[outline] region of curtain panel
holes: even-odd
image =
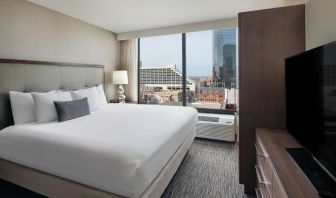
[[[133,39],[129,40],[125,40],[120,42],[120,69],[123,70],[127,70],[128,74],[128,78],[129,84],[125,86],[125,89],[126,101],[130,101],[134,102],[138,101],[138,92],[137,94],[138,88],[138,40],[136,39]]]

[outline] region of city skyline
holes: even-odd
[[[176,65],[178,70],[182,71],[182,38],[181,34],[173,34],[171,35],[157,36],[153,37],[141,38],[140,43],[140,57],[141,63],[143,67],[165,67],[168,65]],[[214,53],[213,44],[213,32],[219,30],[208,30],[206,31],[202,31],[196,32],[186,33],[186,50],[187,66],[186,71],[188,77],[208,76],[208,77],[213,75],[214,60],[213,51]],[[229,35],[229,36],[225,38],[225,43],[236,44],[236,38]],[[228,28],[229,32],[236,31],[236,28]]]

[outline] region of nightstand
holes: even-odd
[[[138,102],[129,101],[125,101],[125,103],[134,104],[138,104]],[[110,103],[120,103],[116,100],[110,100]]]

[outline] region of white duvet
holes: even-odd
[[[0,131],[0,158],[21,164],[39,170],[109,192],[128,197],[137,197],[141,195],[155,178],[170,158],[190,133],[195,133],[195,125],[197,118],[197,112],[194,108],[184,107],[121,104],[109,104],[105,108],[90,115],[61,123],[27,124],[12,126]]]

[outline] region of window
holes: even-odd
[[[183,104],[197,108],[201,111],[210,110],[213,112],[221,111],[224,109],[231,109],[235,110],[237,106],[237,84],[236,69],[237,47],[236,42],[237,28],[222,29],[212,30],[153,37],[141,38],[139,42],[140,46],[139,51],[140,55],[139,68],[139,97],[140,103],[144,103],[170,105],[183,105]],[[186,64],[183,65],[182,59],[186,60]],[[183,46],[185,46],[185,53],[183,53]],[[182,76],[185,72],[186,76]]]
[[[142,38],[140,41],[140,53],[139,76],[140,93],[139,95],[140,103],[162,104],[167,105],[182,105],[182,90],[183,86],[182,79],[182,39],[181,34],[176,34],[170,35],[152,37]]]
[[[188,104],[188,106],[192,106],[196,108],[211,109],[224,109],[228,108],[235,109],[237,105],[236,68],[236,28],[231,28],[229,29],[221,29],[205,31],[186,33],[186,52],[187,64],[186,69],[187,73],[187,77],[191,79],[195,85],[194,88],[189,90],[186,95]]]

